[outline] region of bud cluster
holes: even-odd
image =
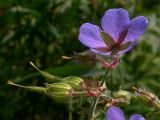
[[[85,82],[82,78],[75,76],[71,76],[62,78],[62,77],[55,76],[49,73],[48,72],[42,71],[38,68],[31,62],[30,63],[34,68],[40,72],[42,76],[46,79],[46,83],[43,84],[45,85],[44,87],[30,86],[24,86],[16,84],[10,81],[8,81],[8,84],[13,85],[15,86],[24,88],[32,91],[45,94],[51,98],[52,99],[58,102],[65,102],[69,101],[71,97],[84,96],[98,96],[102,93],[106,91],[106,89],[105,87],[99,86],[99,82],[95,80],[96,81],[87,81]]]

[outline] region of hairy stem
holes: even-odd
[[[95,111],[97,106],[97,104],[99,100],[100,94],[99,96],[94,98],[91,104],[89,115],[89,120],[93,120],[95,115]],[[106,81],[106,79],[108,76],[108,74],[110,70],[108,69],[103,77],[100,82],[100,86],[103,86]]]

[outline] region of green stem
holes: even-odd
[[[111,69],[108,69],[102,79],[100,83],[100,86],[104,86],[103,85],[106,81],[106,79],[110,70]]]
[[[71,96],[69,103],[69,116],[68,120],[72,120],[72,98]]]
[[[89,114],[89,120],[93,120],[94,116],[95,116],[95,112],[97,105],[97,104],[99,100],[100,94],[99,96],[94,98],[93,102],[92,102]],[[102,79],[101,78],[100,86],[103,86],[106,81],[107,76],[108,78],[108,74],[110,70],[111,69],[108,69]]]
[[[86,96],[87,94],[87,92],[85,91],[80,92],[78,91],[74,91],[73,94],[73,96]]]

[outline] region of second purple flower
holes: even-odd
[[[106,113],[106,120],[126,120],[123,112],[119,107],[113,106],[109,108]],[[136,114],[132,115],[129,119],[130,120],[145,120],[145,119],[142,115],[138,114]]]

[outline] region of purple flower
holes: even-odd
[[[123,112],[119,107],[113,106],[109,108],[106,113],[106,120],[125,120],[125,117]],[[145,119],[142,115],[138,114],[136,114],[132,115],[129,119],[130,120],[145,120]]]
[[[125,10],[121,8],[117,9],[111,9],[107,10],[101,20],[101,23],[102,29],[96,25],[95,25],[88,23],[83,23],[85,24],[81,25],[79,35],[78,37],[81,43],[88,47],[93,51],[98,54],[106,55],[117,54],[121,54],[126,52],[130,50],[135,44],[137,40],[144,32],[148,25],[148,21],[146,17],[142,16],[137,17],[131,20],[129,18],[128,12]]]

